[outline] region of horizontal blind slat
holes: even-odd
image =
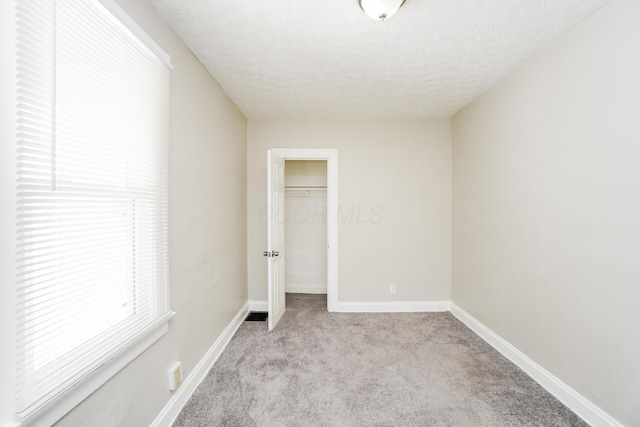
[[[38,3],[20,0],[17,9],[18,142],[16,148],[18,173],[16,225],[18,229],[17,254],[18,258],[17,285],[18,418],[27,418],[90,372],[169,313],[167,245],[168,185],[168,129],[169,73],[165,58],[158,57],[95,0],[43,0]]]

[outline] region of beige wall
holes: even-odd
[[[266,157],[268,148],[334,148],[339,150],[339,202],[341,213],[339,220],[339,301],[429,301],[450,300],[451,249],[451,153],[449,120],[266,120],[248,120],[247,170],[248,178],[247,210],[249,299],[254,300],[267,300],[266,262],[262,254],[266,247],[267,235],[265,211],[266,199]],[[397,285],[397,294],[389,295],[389,286],[392,282]]]
[[[633,0],[615,0],[456,115],[452,119],[454,180],[453,301],[545,368],[626,425],[640,425],[640,309],[640,126],[640,2]]]
[[[177,312],[166,335],[59,422],[60,426],[148,426],[172,396],[167,387],[166,371],[175,360],[182,360],[184,377],[191,373],[195,365],[205,354],[247,299],[246,270],[246,120],[198,61],[159,17],[147,0],[117,0],[123,9],[169,54],[175,67],[172,76],[170,168],[170,262],[172,308]]]
[[[314,186],[327,187],[327,161],[291,160],[285,161],[285,186]]]

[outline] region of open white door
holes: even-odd
[[[268,330],[273,330],[285,311],[285,282],[284,255],[285,251],[284,244],[284,189],[285,161],[281,156],[269,150],[268,155],[268,213],[268,246],[265,254],[268,258]]]

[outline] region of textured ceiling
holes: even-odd
[[[384,22],[373,21],[360,10],[356,0],[152,0],[159,12],[195,54],[248,118],[273,117],[340,117],[351,118],[406,117],[448,117],[482,93],[514,67],[605,4],[609,0],[408,0],[396,15]]]

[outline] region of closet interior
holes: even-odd
[[[285,289],[287,293],[302,293],[327,294],[327,165],[327,161],[295,160],[286,160],[285,165],[285,194],[284,198],[285,246],[286,255],[285,262]]]

